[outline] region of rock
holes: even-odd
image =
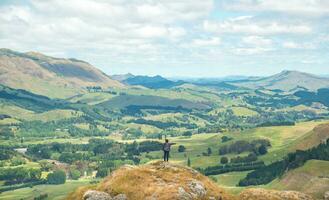
[[[192,200],[193,198],[188,192],[187,193],[183,187],[179,187],[178,190],[178,198],[181,200]]]
[[[195,198],[200,199],[198,198],[203,198],[205,197],[207,192],[204,186],[200,181],[194,180],[192,181],[188,184],[188,185],[191,191],[191,195]]]
[[[84,193],[83,198],[85,200],[112,200],[112,198],[108,193],[94,190],[88,190],[88,191]]]
[[[113,196],[113,200],[127,200],[127,196],[124,194],[119,194],[114,197]]]
[[[329,191],[328,191],[324,193],[324,200],[329,200]]]

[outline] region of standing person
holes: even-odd
[[[171,146],[171,145],[175,145],[177,143],[169,143],[169,140],[167,139],[165,139],[165,143],[163,145],[164,157],[164,161],[168,162],[169,158],[169,154]]]

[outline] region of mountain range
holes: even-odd
[[[54,98],[67,98],[79,94],[84,93],[88,87],[115,88],[122,88],[132,86],[141,86],[152,89],[167,89],[188,83],[201,86],[208,86],[231,90],[237,88],[279,90],[289,92],[295,92],[301,90],[307,90],[314,91],[321,88],[329,88],[329,78],[298,71],[286,71],[267,77],[257,77],[233,76],[226,78],[220,78],[206,79],[208,78],[177,80],[169,79],[159,76],[145,76],[129,74],[109,76],[87,62],[75,59],[56,58],[44,55],[40,53],[34,52],[21,53],[7,49],[0,49],[0,84],[17,89],[23,89],[38,94]]]

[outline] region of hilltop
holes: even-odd
[[[307,90],[316,90],[320,88],[325,88],[329,87],[329,78],[322,77],[307,73],[296,71],[289,71],[285,70],[280,73],[270,76],[262,78],[251,80],[244,80],[232,82],[232,84],[249,88],[254,89],[258,89],[262,88],[274,90],[274,89],[278,90],[289,91],[294,91],[302,89]]]
[[[100,184],[86,187],[80,188],[67,197],[68,200],[78,200],[85,199],[89,200],[102,197],[104,199],[115,199],[128,200],[132,199],[137,200],[145,199],[168,200],[173,200],[177,199],[182,200],[193,200],[191,199],[200,200],[247,200],[251,199],[255,200],[259,199],[276,200],[292,200],[303,199],[308,200],[313,198],[307,195],[298,192],[282,191],[272,191],[261,189],[250,189],[243,191],[239,197],[231,195],[219,187],[208,178],[191,168],[171,163],[165,163],[161,161],[158,161],[147,165],[137,166],[130,166],[126,165],[115,171],[109,176],[103,180]]]
[[[113,80],[108,76],[87,62],[75,59],[56,58],[48,56],[35,52],[22,53],[6,49],[0,49],[0,83],[7,86],[18,89],[24,89],[34,93],[59,98],[68,97],[83,92],[88,86],[113,87],[123,87],[123,84],[115,80]]]

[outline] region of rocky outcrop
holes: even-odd
[[[87,190],[89,191],[85,192],[83,196],[83,200],[112,200],[112,198],[108,193],[92,190]]]
[[[103,180],[104,181],[92,189],[109,194],[115,200],[185,200],[233,200],[237,199],[220,188],[207,177],[201,174],[197,171],[191,168],[170,163],[160,162],[156,162],[151,164],[135,167],[137,166],[124,166],[114,172],[108,177]],[[79,189],[68,197],[68,199],[81,200],[89,189],[85,188],[86,189]]]
[[[156,162],[151,164],[139,166],[134,166],[126,165],[115,171],[96,186],[92,186],[85,188],[80,188],[75,192],[70,195],[67,199],[72,200],[105,200],[109,199],[114,200],[314,200],[311,196],[299,192],[291,191],[280,191],[260,189],[247,189],[241,192],[239,196],[230,195],[219,187],[207,177],[201,174],[197,171],[191,168],[170,163],[160,162]]]

